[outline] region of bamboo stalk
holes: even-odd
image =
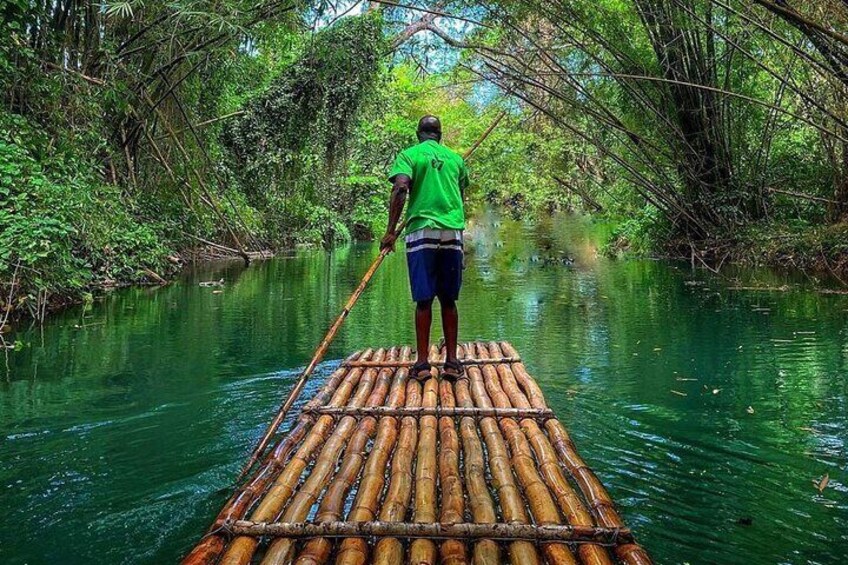
[[[333,428],[334,420],[331,416],[320,416],[303,442],[251,515],[251,521],[264,522],[273,520],[281,511],[292,495],[305,468],[328,437]],[[361,380],[366,381],[357,390],[358,396],[360,390],[370,392],[376,371],[372,369],[352,369],[334,395],[333,404],[344,404],[350,396],[354,388]],[[250,561],[258,543],[256,539],[244,536],[233,539],[220,563],[227,565],[245,565]],[[373,356],[381,360],[385,353],[381,348]]]
[[[464,159],[468,159],[486,139],[499,124],[503,118],[507,115],[507,111],[501,111],[483,133],[465,153],[463,156]]]
[[[222,509],[211,527],[209,532],[182,561],[183,565],[206,565],[216,562],[225,547],[225,537],[217,531],[225,521],[243,518],[258,497],[276,477],[290,454],[304,437],[315,420],[315,416],[302,414],[294,425],[266,459],[263,465],[252,478],[236,491]],[[324,386],[306,406],[306,409],[321,406],[332,401],[334,394],[349,372],[345,367],[340,367],[329,378]],[[347,359],[368,359],[373,352],[369,349],[351,356]]]
[[[335,476],[327,489],[319,507],[316,517],[318,523],[334,522],[340,520],[346,498],[354,484],[364,463],[367,443],[374,435],[377,425],[377,418],[367,417],[360,421],[356,432],[347,447],[344,458]],[[332,550],[332,540],[320,537],[308,541],[295,562],[298,565],[322,565],[328,561]],[[395,407],[403,403],[405,396],[409,402],[408,370],[402,367],[397,372],[386,402],[388,406]],[[401,359],[406,359],[411,355],[408,346],[401,349]],[[413,405],[418,404],[416,400],[412,399]]]
[[[503,521],[513,524],[529,524],[530,522],[526,507],[514,478],[505,440],[495,419],[490,417],[482,419],[479,424],[488,455],[489,468],[492,476],[492,481],[500,503]],[[464,378],[457,382],[457,393],[461,404],[468,405],[466,388],[470,389],[470,393],[477,406],[483,408],[491,408],[492,404],[486,392],[480,367],[472,366],[467,371],[470,381],[470,387]],[[515,564],[537,565],[540,561],[536,546],[526,541],[515,541],[509,545],[510,561]],[[474,350],[474,345],[470,344],[465,347],[466,352]]]
[[[379,419],[377,436],[365,465],[364,471],[354,503],[348,516],[348,522],[366,522],[371,521],[375,518],[379,501],[385,482],[385,471],[388,460],[392,454],[398,434],[398,423],[395,417],[390,416]],[[347,538],[340,545],[336,561],[336,565],[363,565],[369,561],[369,551],[367,541],[361,538]]]
[[[286,522],[267,523],[239,520],[228,526],[229,530],[239,535],[297,538],[306,538],[318,536],[346,538],[372,536],[381,537],[385,536],[415,538],[419,540],[456,540],[460,539],[524,540],[543,542],[598,543],[614,544],[627,539],[632,534],[626,529],[611,529],[596,527],[582,527],[567,525],[551,525],[454,523],[456,524],[375,521],[361,522],[292,523]]]
[[[349,367],[401,367],[411,367],[415,364],[415,360],[388,362],[384,362],[352,360],[344,363]],[[469,358],[460,360],[461,365],[488,364],[513,363],[521,362],[521,358],[516,356],[500,357],[492,359],[485,359]],[[431,361],[432,365],[440,366],[444,364],[444,361],[438,360]]]
[[[418,437],[418,420],[410,415],[402,419],[398,443],[393,457],[388,490],[379,516],[380,522],[401,522],[408,512],[413,488],[414,468]],[[391,537],[383,537],[377,543],[374,550],[374,565],[402,565],[404,556],[404,545],[399,539]],[[421,404],[421,384],[412,378],[407,384],[407,394],[406,407],[415,408]]]
[[[434,416],[426,416],[420,419],[420,425],[415,476],[415,508],[413,520],[418,523],[432,523],[436,521],[436,490],[437,462],[436,455],[437,421]],[[415,539],[409,548],[409,562],[416,565],[436,563],[437,555],[436,545],[430,539]],[[435,407],[438,403],[438,381],[434,377],[426,381],[423,388],[422,407]]]
[[[553,525],[561,523],[559,512],[551,494],[537,471],[534,458],[530,446],[519,425],[514,419],[500,419],[499,424],[510,448],[512,466],[522,486],[529,507],[537,525]],[[485,388],[493,404],[500,408],[511,407],[508,397],[501,387],[496,369],[490,365],[483,365],[482,370],[485,381]],[[577,564],[576,560],[567,545],[552,543],[543,547],[546,559],[550,564]],[[478,356],[488,356],[488,348],[483,343],[477,343]]]
[[[568,433],[560,422],[555,419],[544,423],[560,461],[567,469],[590,505],[590,509],[599,525],[610,528],[624,527],[624,523],[620,516],[610,495],[595,474],[580,457]],[[512,366],[512,370],[517,380],[525,392],[532,406],[537,409],[547,409],[548,407],[540,388],[533,378],[528,374],[524,365],[520,363]],[[624,563],[631,565],[647,565],[653,563],[647,552],[634,541],[615,546],[616,556]],[[515,350],[511,344],[502,341],[500,345],[503,352],[508,355]]]
[[[472,517],[475,523],[492,524],[498,521],[494,503],[491,496],[485,476],[486,468],[481,440],[478,435],[475,419],[465,416],[460,421],[460,432],[464,457],[464,474],[466,487],[468,491],[468,499]],[[500,549],[497,543],[491,539],[485,539],[475,543],[473,550],[473,564],[478,565],[497,565],[501,562]],[[468,379],[459,379],[455,385],[455,394],[456,404],[464,408],[474,407],[471,399]],[[464,355],[464,348],[460,348],[460,356]]]
[[[538,467],[546,485],[555,498],[568,523],[577,526],[593,526],[593,521],[591,516],[561,470],[556,453],[547,437],[536,422],[531,419],[521,419],[520,427],[532,447]],[[521,390],[508,364],[497,365],[500,384],[513,407],[529,409],[531,405],[525,394]],[[612,565],[612,561],[604,548],[592,545],[582,545],[577,549],[582,563],[594,565]],[[489,354],[500,356],[500,347],[494,342],[488,344]]]
[[[438,459],[439,463],[440,511],[439,520],[441,524],[451,524],[463,522],[465,509],[464,503],[462,482],[459,463],[460,457],[460,444],[453,417],[443,416],[438,421],[440,442]],[[469,563],[466,546],[461,540],[451,539],[443,542],[440,546],[441,563],[445,565],[463,565]],[[441,380],[439,386],[439,397],[442,407],[455,408],[455,399],[452,385],[449,381]]]
[[[379,406],[358,408],[350,406],[344,407],[319,407],[307,409],[306,413],[316,415],[349,416],[359,417],[372,416],[421,417],[426,416],[447,417],[452,418],[469,417],[473,419],[488,417],[500,418],[504,417],[517,418],[527,418],[544,421],[555,417],[554,411],[519,408],[508,408],[450,407],[443,406],[429,407],[412,407],[394,408],[386,406]]]
[[[347,415],[339,421],[330,437],[325,444],[308,477],[291,500],[280,521],[285,522],[298,522],[303,521],[327,484],[336,468],[339,459],[357,424],[356,419]],[[348,405],[354,407],[365,405],[375,406],[382,404],[388,392],[394,370],[389,368],[382,368],[377,375],[377,381],[367,398],[359,396]],[[272,543],[262,561],[262,565],[278,565],[291,562],[294,543],[293,539],[281,538]],[[397,359],[397,348],[391,348],[387,358],[393,361]]]

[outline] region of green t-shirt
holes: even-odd
[[[410,233],[425,228],[462,230],[466,226],[461,192],[468,186],[468,173],[462,157],[434,140],[427,140],[405,150],[398,155],[390,171],[389,180],[393,181],[396,176],[402,174],[411,178],[412,186],[406,213],[407,223],[406,233]]]

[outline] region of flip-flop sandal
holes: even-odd
[[[425,381],[431,377],[431,366],[427,361],[422,363],[417,363],[412,367],[411,372],[412,377],[419,381]]]
[[[446,361],[443,366],[441,374],[442,378],[445,380],[453,382],[464,376],[464,370],[462,365],[457,361]]]

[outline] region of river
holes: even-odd
[[[843,563],[848,561],[848,324],[848,297],[815,293],[795,276],[743,269],[716,275],[673,262],[608,260],[597,256],[597,241],[605,229],[570,216],[528,225],[486,215],[473,223],[461,302],[461,339],[506,339],[515,345],[583,455],[612,493],[626,521],[659,563]],[[214,517],[245,457],[376,252],[374,244],[359,244],[331,251],[301,250],[244,268],[234,264],[204,266],[164,289],[125,289],[50,318],[46,324],[11,336],[25,344],[0,372],[0,560],[5,563],[171,563],[185,553]],[[414,342],[404,257],[392,254],[354,310],[337,339],[304,397],[308,398],[341,357],[358,348]],[[732,290],[731,272],[750,285],[794,283],[787,292]],[[224,278],[223,287],[201,287],[198,282]],[[822,493],[813,483],[830,478]]]

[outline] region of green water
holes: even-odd
[[[733,291],[726,280],[682,265],[647,261],[609,261],[595,258],[590,227],[576,220],[565,218],[533,226],[483,219],[472,231],[461,308],[461,339],[500,338],[513,341],[587,460],[610,490],[626,520],[659,563],[848,563],[848,352],[847,297],[797,290],[786,292]],[[226,497],[225,490],[286,391],[376,252],[370,244],[333,251],[302,251],[242,269],[237,265],[205,268],[166,288],[118,291],[87,310],[75,309],[14,337],[28,345],[10,356],[8,373],[0,370],[0,557],[3,563],[167,563],[176,561],[207,526]],[[404,258],[393,254],[357,306],[327,356],[337,360],[357,348],[413,342]],[[563,251],[576,259],[573,265],[554,265],[544,259]],[[778,285],[782,280],[766,273],[742,272],[742,276]],[[225,278],[222,294],[198,285],[198,281]],[[830,483],[821,495],[811,482],[828,473]],[[327,361],[305,398],[335,364]]]

